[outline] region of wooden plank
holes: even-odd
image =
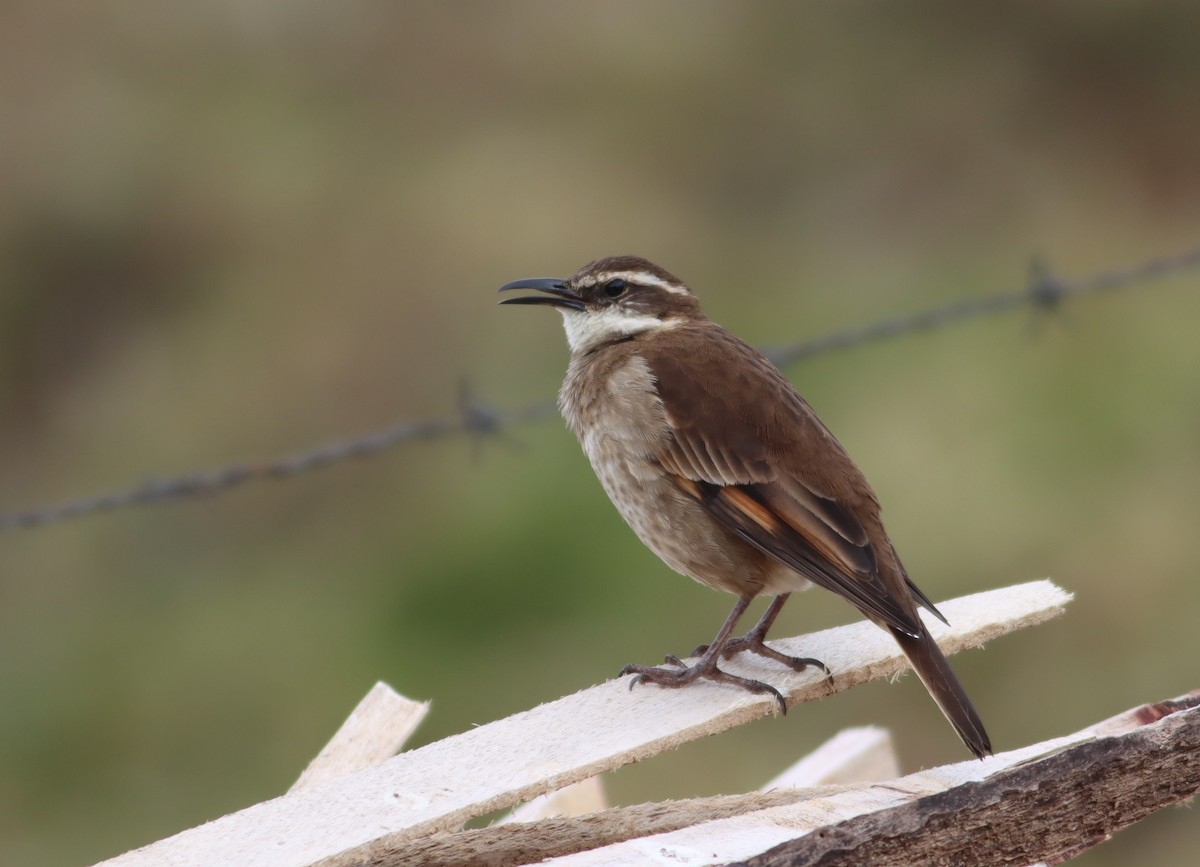
[[[382,762],[396,755],[426,716],[431,705],[427,702],[417,702],[402,696],[385,683],[377,682],[350,715],[328,743],[309,765],[289,790],[294,792]]]
[[[1151,768],[1166,757],[1175,763],[1185,798],[1200,785],[1200,698],[1180,699],[1178,716],[1158,732],[1142,729],[1165,718],[1140,707],[1073,734],[978,761],[970,760],[913,774],[876,786],[854,787],[805,800],[548,860],[553,867],[628,867],[669,863],[700,867],[750,859],[754,867],[816,863],[830,866],[869,863],[952,863],[961,867],[1030,860],[1060,853],[1065,840],[1076,847],[1099,838],[1082,830],[1106,819],[1096,814],[1095,800],[1103,796],[1094,789],[1099,753],[1114,753],[1112,742],[1096,748],[1101,739],[1142,738],[1150,745],[1142,763]],[[1151,777],[1141,782],[1158,791],[1158,798],[1138,794],[1145,807],[1180,801],[1179,791],[1164,801],[1172,786]],[[1050,821],[1055,811],[1072,801],[1069,793],[1051,796],[1046,790],[1055,785],[1087,796],[1074,798],[1075,810]],[[1129,765],[1124,781],[1112,787],[1126,801],[1138,778]],[[1055,841],[1030,829],[1055,825],[1062,832]],[[1015,808],[1018,792],[1025,792],[1027,811]],[[1138,818],[1146,814],[1127,804],[1124,814]],[[1048,848],[1015,849],[1015,840]],[[1041,772],[1028,770],[1048,761]]]
[[[821,784],[826,778],[858,776],[857,771],[886,768],[894,764],[887,732],[873,726],[842,731],[755,794],[731,795],[612,808],[567,819],[542,819],[534,823],[500,823],[488,827],[429,837],[419,840],[370,850],[371,867],[513,867],[665,832],[830,794],[835,787]],[[354,860],[335,859],[334,864],[354,865]]]
[[[357,852],[349,852],[320,863],[340,867],[510,867],[539,863],[545,859],[578,852],[638,837],[660,833],[811,798],[834,791],[836,786],[817,789],[784,789],[616,807],[583,816],[545,819],[530,823],[514,823],[429,836],[414,840],[372,846],[368,855]]]
[[[828,867],[852,867],[863,864],[952,864],[956,867],[989,867],[994,864],[1025,863],[1038,859],[1058,865],[1109,839],[1115,832],[1162,808],[1192,800],[1200,789],[1200,691],[1181,698],[1135,709],[1122,717],[1129,727],[1121,731],[1096,727],[1049,753],[958,787],[871,814],[857,814],[832,827],[787,842],[752,859],[746,867],[784,867],[819,863]]]
[[[865,726],[843,730],[763,786],[759,791],[771,791],[784,788],[810,788],[822,785],[880,781],[898,776],[899,770],[889,731],[879,727]],[[528,823],[548,818],[581,816],[606,810],[608,805],[601,777],[591,777],[580,782],[540,796],[518,807],[493,825],[497,827],[514,822]]]
[[[772,713],[774,700],[715,684],[701,682],[681,691],[645,686],[630,692],[628,678],[620,678],[403,754],[378,765],[256,805],[105,862],[113,867],[183,867],[234,864],[246,867],[302,867],[343,853],[346,862],[368,854],[372,845],[412,839],[457,828],[468,818],[501,809],[634,761]],[[858,623],[772,643],[785,653],[822,658],[835,674],[832,687],[818,672],[795,673],[757,657],[731,660],[729,670],[772,682],[792,704],[812,700],[871,679],[894,676],[907,665],[891,637],[869,622]],[[1012,630],[1042,622],[1062,612],[1071,595],[1046,580],[960,598],[938,605],[954,627],[931,621],[928,625],[947,653],[979,645]]]
[[[541,795],[515,809],[512,813],[497,822],[496,827],[512,823],[527,823],[555,817],[575,817],[598,812],[609,808],[601,777],[595,776],[570,785],[558,790]]]
[[[899,768],[890,733],[885,728],[865,726],[843,730],[763,786],[760,791],[769,791],[781,788],[806,788],[823,785],[884,781],[899,776]]]

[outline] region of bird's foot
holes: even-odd
[[[668,688],[679,688],[701,679],[732,685],[756,694],[768,694],[774,698],[783,714],[788,711],[784,697],[777,689],[763,682],[730,674],[717,667],[715,654],[703,658],[690,667],[674,655],[667,656],[665,661],[670,667],[657,667],[632,664],[625,666],[619,676],[630,674],[637,675],[630,681],[630,689],[644,681]]]
[[[832,674],[826,665],[819,659],[789,656],[766,645],[762,636],[754,630],[744,636],[731,639],[726,643],[721,655],[728,659],[741,652],[750,652],[778,662],[797,672],[803,672],[810,667],[820,668],[825,674],[826,679],[832,681]],[[709,650],[709,645],[701,645],[692,654],[702,656]]]

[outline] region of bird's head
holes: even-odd
[[[540,278],[513,281],[501,287],[500,292],[522,289],[535,290],[541,294],[520,296],[504,299],[501,304],[545,305],[557,308],[562,314],[569,343],[573,352],[583,352],[651,330],[676,327],[681,324],[704,318],[697,299],[683,282],[653,263],[635,256],[619,256],[597,260],[586,265],[566,279]]]

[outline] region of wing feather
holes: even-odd
[[[845,597],[865,613],[914,638],[921,630],[905,575],[895,591],[882,579],[876,550],[863,520],[877,524],[878,505],[870,488],[853,462],[783,375],[752,348],[723,331],[701,351],[688,359],[686,371],[670,353],[647,353],[671,430],[656,459],[683,492],[700,503],[713,517],[746,542],[819,585]],[[727,383],[731,363],[749,378],[741,388],[714,393],[711,383]],[[821,455],[810,465],[796,462],[797,455]],[[757,403],[751,396],[765,394],[767,399]]]

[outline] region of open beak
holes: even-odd
[[[534,290],[545,294],[521,296],[503,299],[500,304],[546,305],[580,311],[585,310],[585,304],[576,292],[566,287],[564,280],[553,278],[532,278],[513,281],[502,286],[498,291],[503,292],[520,289]]]

